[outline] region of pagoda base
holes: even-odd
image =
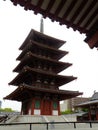
[[[30,99],[22,102],[21,115],[60,115],[60,106],[59,101],[55,101],[47,99],[40,99],[42,98],[38,99],[32,98],[34,99]]]

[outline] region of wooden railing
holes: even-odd
[[[49,130],[49,125],[53,127],[57,124],[62,124],[60,125],[65,124],[73,124],[73,128],[76,129],[77,128],[78,130],[77,125],[80,124],[85,124],[83,123],[89,124],[88,128],[92,128],[93,130],[93,124],[97,124],[98,126],[98,121],[87,121],[85,122],[46,122],[42,123],[38,122],[29,123],[31,122],[27,123],[0,123],[0,126],[15,126],[24,125],[28,125],[29,127],[29,129],[27,130],[33,130],[32,126],[35,125],[41,125],[41,124],[45,125],[46,129],[47,130]],[[66,128],[66,127],[65,126],[65,128]],[[52,127],[52,129],[53,129],[53,128]]]

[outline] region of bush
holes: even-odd
[[[10,108],[3,108],[5,109],[1,108],[0,107],[0,112],[15,112]]]
[[[67,111],[62,111],[61,113],[62,115],[67,114],[72,114],[74,112],[71,110],[65,110]]]

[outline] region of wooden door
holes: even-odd
[[[42,108],[43,106],[42,114],[45,115],[51,115],[52,114],[51,105],[51,101],[49,100],[45,100],[44,99],[43,104]]]

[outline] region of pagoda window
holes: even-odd
[[[50,83],[50,88],[55,88],[55,83],[56,82],[52,81]]]
[[[34,50],[33,48],[32,53],[37,54],[37,48],[35,49]]]
[[[39,63],[38,68],[39,69],[41,69],[41,65]]]
[[[36,80],[36,85],[37,87],[41,87],[41,80],[39,79]]]
[[[37,68],[37,64],[35,60],[34,63],[34,68]]]
[[[44,65],[43,70],[48,70],[48,66],[46,65]]]
[[[38,54],[38,48],[37,48],[33,50],[34,55],[35,54]]]
[[[35,81],[34,83],[33,81],[32,86],[35,87],[36,85]]]
[[[53,70],[51,66],[49,68],[49,72],[53,72]]]
[[[42,50],[42,56],[45,57],[46,57],[46,53],[45,50]]]
[[[35,61],[36,67],[38,70],[39,62],[38,61]]]
[[[49,87],[49,84],[47,80],[45,80],[44,83],[44,87],[47,88]]]
[[[41,51],[42,50],[38,49],[38,55],[41,56]]]
[[[40,100],[36,100],[35,103],[35,109],[40,109]]]
[[[53,81],[52,80],[50,84],[53,86],[55,85],[55,82]]]
[[[41,83],[41,80],[39,79],[38,78],[36,82],[38,83]]]
[[[58,109],[58,102],[57,101],[53,101],[53,108],[54,110]]]
[[[39,49],[37,48],[35,48],[33,52],[35,54],[39,55]]]
[[[51,57],[50,53],[47,53],[46,56],[49,60]]]
[[[35,68],[35,63],[34,62],[29,65],[31,68]]]
[[[33,75],[29,74],[28,75],[27,74],[25,78],[27,79],[23,82],[26,84],[31,85],[32,83],[32,76]]]

